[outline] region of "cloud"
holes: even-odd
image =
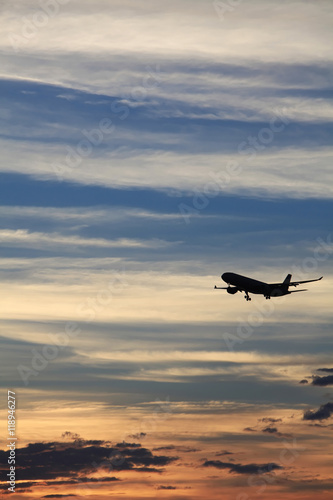
[[[8,229],[0,230],[0,235],[2,242],[2,246],[32,248],[36,248],[60,246],[72,246],[76,247],[85,246],[113,248],[159,248],[170,245],[169,243],[156,240],[148,241],[143,241],[126,238],[115,240],[109,240],[101,238],[84,238],[74,235],[65,235],[54,233],[48,233],[30,232],[25,229],[18,229],[14,230]]]
[[[184,70],[180,73],[177,85],[179,96],[175,95],[175,84],[165,82],[164,95],[158,95],[155,106],[147,102],[142,108],[134,110],[121,102],[117,89],[112,86],[112,96],[108,96],[109,106],[86,106],[85,100],[99,97],[92,93],[84,96],[77,90],[79,98],[76,103],[64,101],[59,108],[58,92],[61,88],[54,89],[52,85],[33,84],[39,100],[29,103],[23,93],[14,99],[9,91],[14,81],[3,81],[3,90],[10,98],[7,111],[13,113],[13,107],[20,115],[20,124],[7,122],[1,142],[4,157],[2,171],[26,173],[26,163],[30,164],[29,173],[35,177],[56,180],[61,179],[85,185],[105,185],[127,189],[132,186],[162,189],[172,188],[185,190],[202,189],[211,179],[208,174],[224,171],[220,166],[231,161],[239,163],[242,168],[223,185],[222,192],[238,193],[244,189],[261,196],[271,194],[296,197],[330,197],[329,184],[331,147],[326,123],[332,120],[333,112],[324,96],[320,99],[306,97],[305,103],[290,90],[290,95],[275,97],[280,88],[284,88],[285,82],[280,82],[281,76],[290,71],[290,67],[281,68],[271,94],[263,98],[263,88],[267,86],[267,76],[273,69],[261,64],[255,71],[261,75],[256,98],[249,97],[243,87],[254,76],[249,68],[236,66],[204,67],[205,81],[198,84],[198,88],[193,88],[197,69],[194,62],[184,75]],[[112,119],[117,129],[111,134],[105,134],[102,143],[93,147],[89,156],[79,157],[80,165],[75,168],[68,165],[69,150],[75,151],[87,132],[97,128],[102,117]],[[284,131],[274,134],[270,143],[257,152],[246,145],[249,137],[257,137],[275,115],[277,109],[285,109],[289,122]],[[129,114],[126,120],[120,120],[111,109],[112,103],[125,107]],[[309,67],[304,73],[303,83],[307,74],[314,74],[318,69]],[[220,92],[221,79],[226,78],[225,88]],[[29,83],[19,80],[16,84],[23,88]],[[312,174],[315,165],[319,175],[314,179]],[[319,105],[323,111],[321,121],[318,117]],[[232,78],[236,78],[236,86],[229,85]],[[36,101],[41,111],[36,117]],[[45,159],[45,143],[49,145]],[[44,110],[57,109],[53,114]],[[119,66],[119,73],[123,75],[123,68]],[[316,147],[309,147],[309,139]],[[184,130],[183,121],[189,124]],[[243,149],[237,152],[242,143]],[[104,66],[101,71],[105,77]],[[33,135],[33,144],[29,139]],[[211,72],[215,77],[212,81]]]
[[[176,490],[177,488],[173,486],[168,486],[160,485],[162,486],[158,486],[157,489],[160,490]]]
[[[28,223],[35,219],[40,221],[47,220],[53,223],[61,222],[62,225],[79,224],[85,223],[94,224],[100,223],[108,224],[117,222],[122,223],[131,221],[133,219],[141,219],[145,222],[153,221],[155,219],[159,222],[164,220],[171,221],[183,218],[179,212],[170,213],[156,212],[147,209],[135,207],[124,207],[114,206],[108,208],[104,207],[85,207],[84,213],[80,207],[49,207],[45,206],[41,207],[35,206],[3,206],[1,208],[3,217],[12,220],[17,218],[21,219],[25,219]]]
[[[282,485],[282,489],[280,491],[280,498],[285,497],[284,493],[290,492],[296,495],[289,498],[298,497],[303,498],[303,494],[300,492],[304,491],[304,498],[306,498],[306,494],[312,495],[307,497],[310,499],[315,498],[322,496],[325,499],[331,496],[329,492],[333,490],[333,482],[330,478],[324,479],[318,477],[318,476],[311,479],[306,478],[302,479],[294,479],[288,478],[288,480]],[[310,493],[312,490],[313,494]]]
[[[329,375],[321,377],[321,376],[316,375],[312,375],[312,380],[311,385],[318,386],[324,386],[333,385],[333,375]],[[333,373],[333,369],[331,368],[320,368],[315,371],[320,372]],[[304,379],[299,382],[301,384],[307,384],[308,380]]]
[[[145,432],[141,432],[139,433],[128,435],[128,437],[138,440],[140,440],[144,439],[147,435]]]
[[[276,437],[291,437],[287,434],[284,434],[278,431],[277,427],[267,426],[262,429],[258,429],[249,427],[243,429],[244,431],[249,432],[262,432],[268,434],[274,435]],[[283,420],[281,419],[269,419],[266,418],[262,419],[258,419],[259,423],[261,421],[268,421],[275,420],[279,422]]]
[[[224,450],[224,451],[219,452],[214,455],[218,456],[233,455],[234,453]]]
[[[318,410],[314,411],[313,410],[309,410],[305,411],[303,416],[303,420],[311,420],[309,421],[316,420],[324,420],[330,418],[330,417],[333,412],[333,402],[328,402],[328,403],[321,405]]]
[[[275,418],[267,417],[263,417],[265,418],[258,419],[258,421],[268,423],[275,423],[282,422],[282,419],[280,418]]]
[[[141,444],[135,443],[121,442],[123,443],[119,443],[115,446],[118,448],[140,448],[141,446]]]
[[[271,434],[278,433],[278,429],[274,427],[267,427],[263,429],[262,428],[262,432],[270,433]]]
[[[203,465],[205,467],[214,467],[218,469],[229,469],[229,472],[234,472],[240,474],[259,474],[268,473],[274,470],[284,469],[277,464],[273,463],[261,464],[262,465],[254,464],[248,464],[244,465],[240,464],[222,462],[218,460],[206,460]]]
[[[21,481],[16,485],[16,489],[24,491],[27,488],[37,487],[38,486],[54,488],[56,486],[79,486],[83,484],[90,484],[103,483],[105,484],[120,481],[120,479],[116,477],[83,477],[81,476],[74,479],[64,480],[42,480],[30,481]],[[8,487],[8,485],[0,485],[0,489],[6,490]]]
[[[330,74],[332,58],[325,36],[329,34],[328,21],[333,9],[326,1],[324,10],[309,4],[304,12],[297,3],[277,7],[272,0],[266,10],[260,0],[234,9],[228,15],[228,30],[224,29],[218,14],[211,3],[183,1],[180,7],[174,2],[167,6],[160,1],[139,8],[136,1],[128,1],[125,7],[114,0],[106,3],[101,1],[82,10],[78,2],[72,1],[29,39],[13,59],[12,34],[21,35],[25,20],[33,15],[23,0],[19,2],[23,18],[14,14],[9,6],[3,9],[4,33],[0,33],[0,45],[3,49],[1,85],[9,103],[3,102],[2,109],[9,117],[2,135],[3,171],[25,172],[28,163],[31,175],[53,180],[58,178],[53,169],[55,163],[64,162],[70,148],[76,148],[84,136],[83,131],[95,129],[103,118],[112,119],[116,128],[113,134],[106,134],[103,140],[77,168],[65,168],[64,178],[77,183],[127,187],[134,186],[190,190],[203,188],[209,179],[209,173],[221,171],[221,165],[231,161],[242,162],[242,172],[224,186],[222,193],[246,191],[259,196],[271,195],[301,197],[329,197],[331,144],[328,127],[332,120],[333,112],[329,102]],[[238,146],[268,127],[277,109],[286,110],[289,122],[285,130],[275,134],[270,144],[262,144],[254,158],[238,153]],[[123,108],[124,115],[111,109],[112,104]],[[155,85],[146,85],[153,73]],[[187,15],[186,31],[183,25],[183,15]],[[306,16],[311,16],[311,23],[305,22]],[[314,165],[319,175],[313,177]],[[133,33],[133,39],[126,36],[127,32]],[[71,43],[66,43],[70,31]]]
[[[89,3],[82,7],[80,2],[72,1],[61,7],[61,14],[50,19],[46,26],[39,28],[36,34],[20,44],[19,60],[11,64],[5,57],[2,63],[4,74],[18,74],[17,68],[22,65],[21,72],[31,78],[44,78],[50,81],[73,81],[73,75],[78,72],[74,81],[79,81],[79,75],[87,85],[104,81],[112,72],[113,64],[105,64],[106,56],[120,58],[128,54],[137,54],[137,64],[150,60],[172,59],[201,60],[225,61],[232,63],[263,61],[276,65],[280,62],[304,63],[320,59],[329,62],[332,58],[326,42],[330,35],[331,6],[329,2],[321,2],[321,10],[315,4],[309,3],[304,6],[299,2],[277,4],[272,0],[266,1],[264,9],[260,0],[238,6],[225,13],[225,19],[221,19],[213,4],[207,5],[203,2],[174,2],[150,1],[140,4],[134,0],[123,2],[112,0],[106,3],[98,0],[93,5]],[[22,16],[31,19],[32,11],[31,2],[20,0],[18,4],[21,16],[13,16],[13,7],[10,3],[3,8],[3,26],[0,41],[4,54],[10,56],[14,53],[11,36],[22,34]],[[86,75],[73,65],[74,56],[78,61],[77,66],[88,58]],[[49,69],[60,64],[61,56],[64,67],[62,71],[52,73]],[[49,60],[46,68],[38,68],[41,58]],[[101,66],[105,67],[105,77],[98,72]],[[130,32],[134,35],[130,40],[126,34]],[[183,21],[185,15],[187,20],[185,30]],[[66,43],[71,33],[71,44]],[[109,29],[111,21],[113,30]]]
[[[308,198],[332,198],[332,193],[329,187],[331,150],[323,144],[319,150],[319,143],[315,152],[302,145],[274,144],[274,148],[267,148],[252,158],[248,155],[240,155],[237,151],[238,145],[250,136],[256,136],[266,123],[261,123],[257,125],[242,126],[238,132],[238,138],[233,138],[234,144],[229,143],[229,150],[210,151],[208,155],[203,149],[210,129],[207,125],[202,131],[200,141],[195,137],[197,151],[186,151],[192,147],[183,143],[183,151],[179,151],[179,146],[169,147],[167,152],[159,145],[156,137],[143,137],[141,150],[133,142],[125,154],[125,138],[119,141],[118,149],[114,152],[110,151],[111,145],[106,144],[101,153],[83,161],[79,170],[71,169],[64,170],[62,177],[64,181],[84,185],[106,186],[126,189],[130,186],[140,189],[146,188],[159,190],[176,189],[185,193],[198,191],[203,192],[208,183],[224,194],[247,194],[261,198],[277,197],[301,199]],[[57,183],[58,177],[51,165],[64,162],[66,145],[56,145],[49,153],[47,165],[43,159],[45,144],[41,143],[34,144],[34,149],[26,140],[16,141],[14,156],[13,143],[3,139],[0,143],[3,150],[4,160],[3,172],[24,173],[26,163],[31,164],[30,175],[45,181],[50,180]],[[242,174],[235,173],[225,181],[226,167],[231,162],[238,165]],[[229,124],[225,123],[216,130],[216,144],[220,144],[219,135],[229,133]],[[142,147],[145,142],[157,142],[155,149],[147,151]],[[305,132],[312,137],[316,134],[325,137],[324,126],[321,130]],[[316,160],[318,165],[318,175],[314,180],[311,176]],[[211,175],[221,179],[219,184],[213,181]],[[137,139],[138,132],[132,131]],[[271,169],[267,169],[267,164],[271,164]],[[182,169],[177,168],[179,164],[183,165]],[[285,178],[289,184],[283,184]]]
[[[324,386],[333,385],[333,375],[327,375],[329,376],[322,377],[318,376],[314,376],[312,381],[312,385],[319,386]]]
[[[183,446],[167,445],[169,446],[164,446],[152,449],[154,450],[152,451],[169,451],[174,450],[187,453],[196,452],[200,451],[200,450],[196,448],[186,447],[188,446]]]
[[[64,498],[77,496],[73,494],[62,495],[64,494],[52,494],[50,495],[46,495],[41,498]]]
[[[74,443],[63,442],[31,443],[24,447],[16,450],[20,457],[20,477],[22,481],[34,478],[36,486],[45,480],[48,485],[71,484],[76,484],[101,481],[106,482],[119,481],[118,477],[92,478],[88,476],[100,470],[118,471],[127,470],[146,472],[163,472],[161,468],[175,461],[177,457],[154,455],[150,450],[131,444],[127,447],[125,442],[120,445],[111,446],[105,445],[106,441],[77,439],[77,435],[73,434]],[[0,450],[0,463],[7,463],[7,452]],[[21,488],[26,487],[28,483],[21,483]],[[59,483],[58,478],[64,478]]]
[[[288,365],[288,363],[303,364],[306,360],[303,355],[295,356],[291,355],[263,353],[244,351],[235,352],[225,351],[218,351],[196,350],[189,351],[181,350],[164,350],[160,351],[146,350],[133,350],[131,351],[111,350],[107,352],[95,351],[91,353],[92,358],[104,359],[115,362],[118,361],[125,361],[133,363],[139,362],[144,363],[163,361],[178,361],[199,362],[234,363],[255,365],[257,364],[262,365],[277,364]],[[309,357],[309,362],[314,360]]]
[[[328,366],[330,341],[325,315],[330,313],[331,271],[306,294],[298,294],[273,302],[254,296],[249,310],[240,294],[234,297],[211,291],[224,268],[262,279],[282,280],[290,267],[296,280],[328,265],[315,250],[318,237],[326,238],[330,209],[333,106],[329,103],[333,56],[328,41],[331,31],[332,2],[282,2],[255,0],[231,7],[222,21],[213,1],[113,0],[68,1],[42,0],[37,8],[58,3],[60,12],[36,30],[15,55],[11,36],[22,35],[24,24],[36,15],[36,0],[2,1],[0,111],[6,125],[0,125],[2,188],[6,222],[1,233],[5,256],[0,270],[6,281],[2,304],[6,317],[1,366],[10,384],[23,385],[17,370],[18,363],[32,364],[32,351],[45,352],[45,345],[62,335],[70,319],[79,325],[80,333],[42,372],[31,378],[30,388],[22,392],[22,411],[41,409],[34,435],[47,436],[42,417],[66,413],[78,416],[77,428],[86,428],[89,417],[95,425],[108,426],[110,410],[122,418],[125,441],[109,433],[114,441],[88,440],[68,431],[59,442],[33,444],[22,449],[22,473],[31,479],[18,484],[33,487],[31,476],[48,487],[47,493],[58,494],[52,488],[87,482],[96,483],[95,475],[111,476],[98,479],[115,487],[120,479],[92,467],[90,460],[109,465],[115,475],[122,470],[153,475],[193,449],[197,442],[211,447],[205,456],[214,457],[229,478],[260,466],[256,463],[228,465],[222,460],[235,457],[221,445],[238,453],[243,441],[257,447],[254,462],[268,464],[270,441],[281,435],[277,430],[278,419],[255,420],[264,414],[286,415],[312,404],[317,394],[295,385],[305,367]],[[136,444],[146,436],[131,425],[144,417],[158,416],[156,398],[171,394],[173,401],[163,406],[178,415],[175,426],[161,422],[156,449]],[[74,155],[88,135],[98,140],[98,127],[103,119],[111,119],[115,128],[79,156]],[[110,272],[121,268],[128,284],[126,291],[110,294]],[[239,338],[234,352],[229,352],[223,338],[227,331]],[[195,211],[187,225],[178,208],[182,201]],[[227,167],[239,163],[238,175],[228,176]],[[200,432],[208,418],[211,432]],[[179,484],[163,478],[154,484]],[[204,202],[211,187],[219,192],[211,196]],[[180,442],[190,443],[190,448],[175,446]],[[275,133],[270,126],[274,123],[281,129]],[[185,479],[177,468],[179,482]]]

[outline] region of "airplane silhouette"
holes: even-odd
[[[312,282],[321,280],[323,277],[316,279],[304,281],[299,281],[291,282],[291,274],[287,275],[283,283],[278,283],[270,284],[256,280],[235,273],[227,272],[220,277],[228,284],[228,287],[213,287],[216,289],[225,289],[230,294],[234,294],[238,292],[245,292],[244,298],[248,301],[252,299],[249,296],[249,292],[255,294],[260,294],[264,295],[266,299],[277,296],[281,296],[297,292],[305,291],[308,289],[289,291],[289,286],[298,286],[299,284]]]

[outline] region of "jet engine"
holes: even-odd
[[[230,287],[230,285],[227,289],[227,292],[230,294],[234,294],[238,292],[238,288],[236,287]]]

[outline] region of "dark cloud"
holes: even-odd
[[[145,438],[147,434],[143,432],[139,432],[141,433],[134,434],[127,436],[130,438],[139,440]]]
[[[152,449],[154,450],[152,451],[168,451],[175,450],[177,451],[189,453],[190,452],[195,452],[202,451],[199,449],[185,446],[181,446],[169,445],[168,446],[164,446]]]
[[[121,442],[123,443],[119,443],[115,446],[118,448],[140,448],[141,446],[142,445],[137,443],[133,443]]]
[[[277,419],[269,417],[265,417],[261,419],[258,419],[258,421],[268,423],[273,423],[282,422],[282,419],[280,418]]]
[[[332,423],[331,425],[326,425],[317,423],[313,423],[308,425],[312,427],[327,428],[331,428],[333,427]]]
[[[105,445],[105,441],[89,441],[75,436],[75,443],[56,442],[42,443],[30,443],[25,447],[17,449],[20,460],[17,470],[20,480],[41,481],[49,486],[62,484],[66,485],[93,482],[106,482],[119,480],[114,477],[107,477],[99,479],[87,477],[101,468],[110,471],[132,470],[142,472],[162,472],[162,468],[178,458],[159,455],[155,455],[149,450],[133,443],[123,443],[113,446]],[[0,450],[0,465],[6,466],[8,455],[6,450]],[[27,488],[39,483],[22,482],[19,486]],[[57,481],[58,477],[63,479]]]
[[[244,428],[244,431],[251,432],[256,432],[256,430],[250,427],[246,427],[248,428]]]
[[[329,375],[321,377],[322,376],[316,375],[311,375],[313,376],[307,378],[312,378],[312,380],[311,385],[318,386],[324,386],[333,385],[333,375]],[[333,368],[320,368],[316,370],[318,372],[333,373]],[[299,382],[301,384],[307,384],[308,380],[304,379]]]
[[[321,405],[319,409],[315,411],[311,410],[304,411],[303,420],[321,420],[328,419],[331,415],[333,412],[333,402],[328,402],[328,403]]]
[[[73,440],[75,446],[79,447],[82,446],[89,446],[87,445],[95,446],[110,445],[111,443],[110,441],[100,440],[86,440],[79,435],[79,434],[67,431],[62,434],[62,438],[67,438]]]
[[[70,432],[71,431],[66,431],[60,436],[64,438],[69,438],[75,440],[80,438],[79,434]]]
[[[264,433],[270,434],[278,438],[289,438],[293,437],[289,434],[279,432],[277,428],[268,426],[268,427],[263,428],[261,431]]]
[[[85,484],[94,483],[105,483],[109,482],[120,481],[120,479],[115,477],[103,477],[99,478],[85,477],[76,477],[78,478],[67,480],[62,480],[54,481],[52,480],[48,481],[42,480],[39,482],[21,482],[16,484],[16,490],[21,490],[22,492],[26,490],[26,488],[30,488],[33,486],[44,486],[44,487],[48,486],[52,487],[57,486],[65,486]],[[0,489],[6,490],[8,487],[8,485],[0,485]]]
[[[44,498],[64,498],[77,496],[73,494],[64,495],[60,494],[50,494],[52,495],[48,495],[41,497]]]
[[[166,486],[160,485],[162,486],[158,486],[157,489],[160,490],[176,490],[177,488],[173,486]]]
[[[16,483],[16,487],[15,488],[16,490],[27,491],[32,491],[28,489],[32,487],[32,486],[36,486],[36,483],[27,481],[28,482],[24,482]],[[8,484],[1,484],[0,486],[0,490],[5,490],[5,493],[8,489]]]
[[[281,489],[281,496],[283,499],[283,492],[293,492],[299,495],[302,494],[299,492],[304,491],[308,493],[311,489],[314,493],[312,498],[317,498],[315,492],[324,493],[323,499],[329,499],[329,491],[333,491],[333,481],[330,479],[326,480],[316,479],[317,478],[311,479],[297,480],[293,480],[289,478],[287,482],[283,485],[283,489]]]
[[[312,385],[320,386],[324,386],[333,385],[333,375],[330,375],[322,377],[318,376],[314,376],[312,381]]]
[[[220,452],[219,452],[214,455],[217,456],[222,456],[229,455],[233,455],[233,453],[225,450]]]
[[[275,463],[261,464],[248,464],[244,465],[240,464],[222,462],[218,460],[206,460],[203,465],[205,467],[214,467],[220,469],[229,469],[229,472],[234,472],[240,474],[253,474],[260,473],[260,474],[267,473],[278,469],[282,469],[284,468]]]
[[[267,427],[263,429],[262,428],[262,432],[271,433],[271,434],[276,433],[278,433],[278,429],[275,427]]]
[[[49,481],[43,482],[43,484],[59,486],[60,485],[69,485],[85,483],[92,483],[109,482],[120,481],[120,479],[116,477],[112,476],[108,476],[110,477],[102,477],[98,478],[92,477],[78,477],[74,479],[64,480]]]
[[[176,448],[176,446],[174,445],[167,445],[169,446],[164,446],[152,449],[154,450],[152,451],[158,451],[175,450]]]

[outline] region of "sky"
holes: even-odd
[[[1,300],[0,365],[1,380],[0,490],[18,500],[57,498],[216,500],[326,500],[333,497],[332,459],[333,455],[332,272],[332,35],[333,5],[331,1],[237,0],[144,0],[1,0],[0,75],[1,208],[0,257]],[[305,286],[309,291],[266,300],[262,295],[245,302],[242,292],[232,296],[214,286],[223,286],[220,274],[230,271],[271,283],[281,283],[289,272],[295,280],[324,279]],[[16,493],[8,492],[8,390],[16,393]]]

